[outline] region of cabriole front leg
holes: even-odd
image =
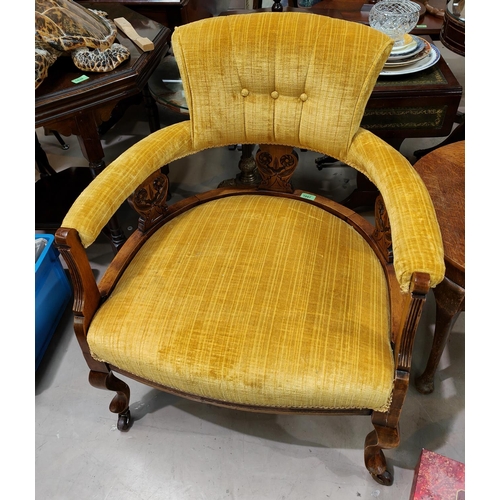
[[[382,450],[396,447],[399,443],[399,432],[397,427],[393,428],[381,426],[374,424],[374,430],[368,434],[365,440],[364,458],[366,467],[375,481],[380,484],[388,486],[393,485],[393,477],[392,473],[388,471],[385,456]]]
[[[390,406],[387,412],[374,411],[371,418],[374,430],[368,434],[365,440],[365,447],[364,454],[365,466],[377,483],[388,486],[392,485],[393,481],[393,474],[387,470],[387,465],[383,449],[391,449],[396,447],[400,444],[399,421],[409,382],[409,373],[397,369],[393,388],[393,392]]]
[[[129,386],[124,382],[116,377],[110,372],[106,373],[94,371],[90,371],[89,376],[89,381],[92,386],[101,389],[115,391],[116,394],[109,406],[110,411],[118,414],[117,428],[121,431],[127,431],[131,425],[131,418],[129,406],[130,394]]]

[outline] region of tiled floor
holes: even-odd
[[[391,487],[380,486],[371,479],[363,464],[363,442],[372,425],[368,417],[287,416],[262,415],[228,410],[191,402],[128,381],[131,388],[131,411],[135,423],[128,433],[120,433],[116,428],[116,417],[107,410],[112,394],[92,388],[87,381],[88,370],[73,333],[71,311],[67,309],[36,375],[35,395],[36,455],[36,500],[146,499],[197,500],[236,499],[240,500],[367,499],[405,500],[409,498],[414,469],[422,447],[465,463],[465,314],[459,316],[437,372],[435,393],[425,396],[416,392],[412,382],[401,419],[401,445],[385,453],[394,471],[395,481]],[[171,164],[171,177],[174,200],[217,185],[220,181],[234,176],[239,154],[236,150],[217,149]],[[303,187],[341,199],[353,186],[355,179],[350,168],[326,169],[320,172],[314,168],[313,153],[301,153],[301,165],[297,181]],[[146,116],[141,108],[134,108],[102,139],[108,162],[148,132]],[[63,152],[55,138],[38,130],[38,136],[56,170],[86,164],[73,137],[67,138],[70,149]],[[423,314],[414,354],[414,374],[420,372],[425,365],[434,325],[433,299],[431,295]],[[106,239],[99,240],[89,251],[93,268],[98,275],[112,256]],[[464,85],[464,59],[439,46],[460,82]],[[443,139],[406,140],[401,150],[412,162],[414,150],[438,143]],[[133,219],[125,206],[121,212],[122,224],[129,235]],[[162,124],[167,125],[174,117],[161,109]]]

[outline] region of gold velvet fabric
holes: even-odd
[[[392,48],[392,39],[375,30],[362,25],[305,13],[262,13],[251,15],[226,16],[184,25],[175,30],[172,41],[185,89],[191,119],[194,148],[200,149],[226,143],[236,136],[243,143],[299,145],[305,149],[320,150],[326,146],[340,156],[345,156],[353,136],[357,131],[374,84]]]
[[[444,249],[440,231],[432,201],[426,187],[416,171],[399,152],[366,130],[360,129],[353,140],[349,152],[344,161],[359,170],[379,188],[390,218],[395,273],[403,291],[407,291],[411,277],[414,272],[425,272],[430,274],[432,288],[441,282],[445,274]]]
[[[357,408],[386,409],[391,397],[394,368],[390,339],[388,291],[383,269],[367,243],[351,226],[318,207],[297,200],[255,195],[240,195],[209,202],[196,207],[167,223],[148,240],[129,266],[110,297],[99,309],[90,326],[88,341],[94,356],[139,376],[186,393],[239,404],[289,408],[314,408],[318,409]]]
[[[188,394],[243,405],[305,409],[389,409],[394,375],[394,360],[390,342],[391,324],[389,294],[383,268],[367,242],[348,223],[305,201],[257,194],[229,196],[196,206],[162,225],[144,244],[120,278],[110,297],[98,308],[87,333],[92,356],[145,379]],[[255,13],[208,19],[176,28],[172,40],[189,106],[190,120],[167,127],[145,138],[112,162],[78,198],[63,222],[63,227],[76,229],[85,248],[93,242],[111,216],[143,180],[164,165],[207,148],[238,144],[281,144],[328,154],[358,169],[375,183],[384,197],[391,223],[395,274],[404,293],[414,272],[428,272],[434,287],[444,276],[443,248],[434,209],[424,184],[405,158],[379,138],[359,127],[367,100],[392,46],[392,39],[366,26],[307,13]]]
[[[384,197],[391,222],[396,274],[403,291],[408,291],[411,273],[418,271],[430,273],[432,287],[444,278],[444,253],[439,229],[433,206],[423,183],[406,159],[380,139],[359,127],[366,103],[392,46],[390,38],[367,26],[308,13],[253,13],[208,19],[176,28],[172,40],[190,110],[190,120],[161,130],[140,141],[108,166],[80,196],[63,222],[63,226],[77,229],[85,247],[93,242],[111,216],[133,191],[138,184],[163,165],[206,148],[242,143],[280,143],[329,155],[343,161],[364,173],[377,185]]]

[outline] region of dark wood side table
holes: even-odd
[[[35,224],[37,229],[58,229],[64,216],[76,197],[96,175],[105,168],[104,154],[99,133],[99,126],[110,119],[118,106],[126,102],[144,101],[148,110],[151,131],[158,130],[160,126],[156,103],[151,97],[147,83],[149,78],[162,59],[168,49],[169,29],[119,4],[108,3],[105,10],[110,18],[125,17],[141,36],[147,37],[154,42],[155,49],[145,53],[119,31],[116,39],[130,50],[131,58],[112,71],[105,73],[86,73],[89,79],[77,84],[71,82],[82,75],[69,58],[59,58],[49,70],[49,75],[35,92],[35,128],[42,127],[56,131],[65,136],[77,135],[83,155],[89,163],[89,168],[68,168],[59,173],[42,177],[35,185]],[[115,252],[125,242],[125,236],[115,216],[106,227]],[[102,9],[102,5],[89,3],[85,7]]]
[[[434,391],[434,376],[443,351],[449,338],[450,332],[459,314],[465,310],[465,141],[460,141],[437,149],[420,159],[414,166],[426,185],[435,207],[436,213],[441,230],[444,246],[446,270],[445,278],[434,290],[436,305],[436,323],[433,343],[425,371],[415,379],[416,389],[425,395]]]
[[[320,11],[334,10],[338,12],[337,16],[347,20],[368,24],[369,11],[362,9],[363,4],[371,4],[376,2],[369,0],[322,0],[308,10],[318,13],[324,13]],[[438,17],[433,15],[426,11],[420,18],[417,27],[411,32],[420,36],[425,35],[429,35],[434,39],[438,39],[439,34],[443,21],[442,17]],[[432,0],[432,5],[437,8],[444,8],[445,4],[445,0]]]
[[[448,1],[445,11],[443,25],[440,34],[440,39],[444,46],[450,50],[462,56],[465,56],[465,0],[455,1]],[[459,124],[444,141],[434,147],[415,151],[414,155],[419,158],[439,147],[455,142],[465,140],[465,114],[458,113],[455,121]]]
[[[230,9],[239,9],[243,8],[245,4],[245,0],[119,0],[119,3],[139,13],[168,27],[173,31],[176,26],[219,15],[223,11]],[[107,3],[115,2],[117,0],[93,0],[97,3],[103,4],[104,11]],[[254,9],[262,7],[262,0],[253,0],[252,4]],[[84,2],[81,0],[75,0],[80,3]]]
[[[136,12],[169,28],[172,33],[175,27],[185,23],[185,19],[186,15],[185,11],[189,3],[189,0],[94,0],[94,4],[99,4],[100,9],[106,11],[110,3],[118,3]],[[76,0],[78,3],[85,4],[83,0]]]
[[[332,17],[365,24],[369,24],[369,11],[365,6],[376,3],[375,0],[322,0],[311,7],[305,8],[299,8],[297,0],[288,0],[288,6],[282,6],[283,11],[302,11],[325,15]],[[432,14],[427,9],[420,18],[417,27],[411,32],[417,35],[428,35],[437,40],[443,24],[443,18]],[[438,9],[444,9],[446,4],[446,0],[432,0],[431,5]],[[256,10],[272,10],[271,9],[258,9]],[[233,12],[239,9],[231,9]],[[422,6],[424,7],[423,2],[421,1]]]

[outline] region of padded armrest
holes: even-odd
[[[398,151],[370,132],[360,128],[353,141],[344,162],[358,170],[377,186],[383,198],[390,219],[395,273],[402,290],[408,292],[412,274],[416,272],[428,273],[431,278],[431,287],[435,287],[444,277],[445,269],[443,245],[439,226],[432,201],[426,187],[418,174],[408,161]]]
[[[340,159],[360,171],[377,186],[383,197],[390,218],[391,226],[395,271],[402,290],[407,292],[413,272],[425,272],[431,276],[431,287],[435,286],[443,279],[445,270],[443,246],[439,227],[432,202],[424,183],[408,161],[396,150],[370,132],[361,128],[354,138],[346,157]],[[62,226],[76,229],[85,248],[93,243],[107,222],[139,184],[154,172],[170,162],[196,152],[191,140],[191,121],[186,121],[162,129],[146,137],[130,148],[109,165],[79,196],[64,219]]]
[[[146,178],[157,170],[170,162],[193,153],[190,125],[189,120],[162,129],[144,138],[126,151],[104,169],[78,197],[64,219],[62,227],[76,229],[85,248],[93,243],[105,225],[121,205]]]

